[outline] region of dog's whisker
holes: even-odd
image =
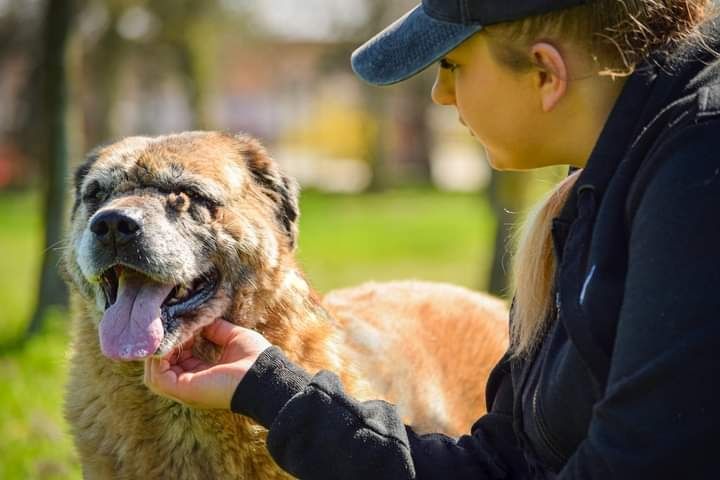
[[[64,251],[70,244],[70,242],[66,240],[60,240],[48,246],[43,250],[43,254],[46,254],[51,251]]]

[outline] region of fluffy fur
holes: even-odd
[[[505,306],[499,300],[458,287],[416,282],[372,284],[330,293],[323,301],[313,292],[293,259],[297,238],[297,189],[293,181],[282,175],[261,146],[251,138],[218,133],[194,132],[155,138],[132,137],[94,152],[76,174],[76,199],[64,265],[73,294],[73,348],[65,408],[86,478],[136,479],[141,478],[203,479],[210,478],[268,479],[288,477],[275,464],[264,447],[266,431],[245,417],[228,412],[191,409],[151,393],[143,384],[142,349],[127,357],[110,359],[99,341],[100,326],[113,299],[108,297],[109,272],[134,272],[146,281],[175,286],[174,293],[199,283],[213,295],[196,308],[176,316],[163,316],[163,333],[154,355],[167,355],[218,316],[259,331],[311,373],[326,368],[339,374],[348,390],[360,399],[382,397],[397,403],[406,421],[422,431],[438,430],[455,435],[467,430],[473,420],[484,412],[484,390],[488,372],[507,347]],[[134,226],[117,227],[127,236],[110,241],[103,236],[102,220],[119,214]],[[196,353],[212,360],[216,352],[200,337],[195,342]]]

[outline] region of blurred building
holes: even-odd
[[[431,106],[430,98],[431,72],[416,81],[415,85],[384,88],[369,87],[354,77],[349,66],[349,53],[365,38],[415,2],[403,0],[390,5],[372,0],[353,0],[340,3],[324,0],[299,3],[290,1],[268,3],[231,0],[209,1],[182,0],[176,12],[159,11],[163,3],[130,0],[113,2],[85,1],[78,13],[69,62],[71,66],[72,133],[76,144],[74,162],[93,145],[136,134],[156,135],[201,127],[249,133],[262,139],[276,159],[305,186],[337,191],[359,191],[381,183],[389,186],[432,182],[439,188],[469,190],[481,189],[489,178],[481,150],[459,124],[452,109]],[[33,82],[31,47],[0,58],[0,159],[0,187],[16,180],[26,181],[36,173],[28,157],[27,138],[17,140],[18,116],[32,115],[27,96],[27,82]],[[20,13],[20,0],[4,0],[6,15],[29,15],[27,8]]]

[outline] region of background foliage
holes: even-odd
[[[458,123],[455,111],[430,104],[434,68],[404,84],[380,89],[363,84],[350,73],[348,58],[353,49],[414,4],[416,0],[319,0],[297,1],[193,0],[0,0],[0,353],[0,479],[80,478],[80,472],[61,409],[69,343],[69,316],[64,292],[57,271],[57,256],[65,245],[61,231],[67,217],[71,171],[92,147],[132,134],[158,134],[191,129],[246,131],[261,138],[282,167],[304,185],[298,257],[310,281],[321,292],[370,280],[413,278],[450,282],[505,295],[509,232],[527,203],[545,191],[564,171],[550,170],[531,175],[490,172],[482,149]]]

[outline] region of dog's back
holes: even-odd
[[[494,297],[451,285],[416,281],[400,281],[388,283],[370,283],[329,293],[323,301],[341,323],[345,340],[363,377],[370,381],[374,390],[391,402],[397,404],[404,420],[419,432],[441,432],[454,436],[467,433],[472,422],[485,412],[485,384],[491,369],[507,348],[507,312],[504,302]]]

